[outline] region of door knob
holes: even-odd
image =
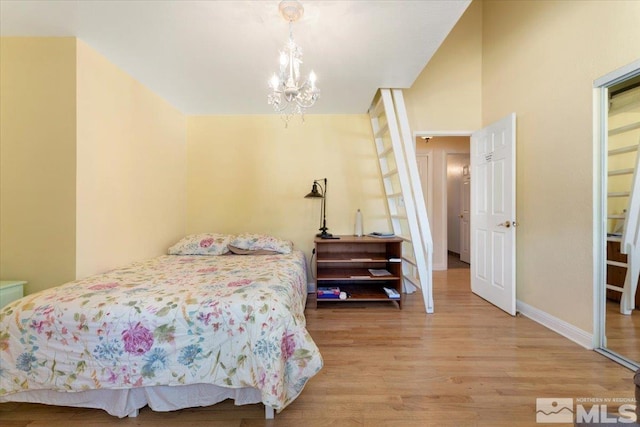
[[[508,228],[512,227],[511,226],[511,222],[510,221],[506,221],[503,223],[499,223],[498,226],[502,226]]]

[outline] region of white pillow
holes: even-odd
[[[210,256],[221,255],[229,252],[228,246],[233,237],[232,235],[215,233],[205,233],[201,234],[195,234],[186,236],[168,249],[168,253],[171,255],[208,255]]]
[[[284,254],[288,254],[292,252],[293,244],[291,241],[279,239],[279,238],[268,235],[258,234],[244,233],[237,236],[231,241],[230,245],[240,249],[249,250],[266,250],[273,251]]]

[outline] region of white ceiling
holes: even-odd
[[[269,114],[273,112],[267,102],[268,80],[278,66],[278,53],[288,38],[288,23],[278,14],[278,0],[245,1],[131,0],[88,0],[84,1],[46,0],[0,0],[0,35],[5,36],[76,36],[186,114]],[[305,76],[312,68],[317,75],[322,97],[307,114],[345,114],[366,112],[377,89],[381,87],[406,88],[411,85],[469,4],[471,0],[301,0],[305,10],[303,19],[293,24],[293,37],[304,51],[302,71]]]

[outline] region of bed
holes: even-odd
[[[243,235],[238,238],[222,235],[196,235],[182,239],[165,255],[45,290],[13,302],[0,310],[0,402],[16,401],[102,409],[117,417],[134,416],[146,405],[158,412],[198,406],[208,406],[231,397],[237,405],[262,402],[268,411],[281,411],[301,393],[305,385],[322,367],[322,357],[306,329],[304,310],[306,298],[306,264],[304,254],[271,237]],[[237,255],[228,253],[228,247],[234,248]]]

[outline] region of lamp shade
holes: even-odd
[[[322,198],[325,196],[318,190],[318,186],[316,182],[314,182],[311,191],[304,197],[307,198]]]

